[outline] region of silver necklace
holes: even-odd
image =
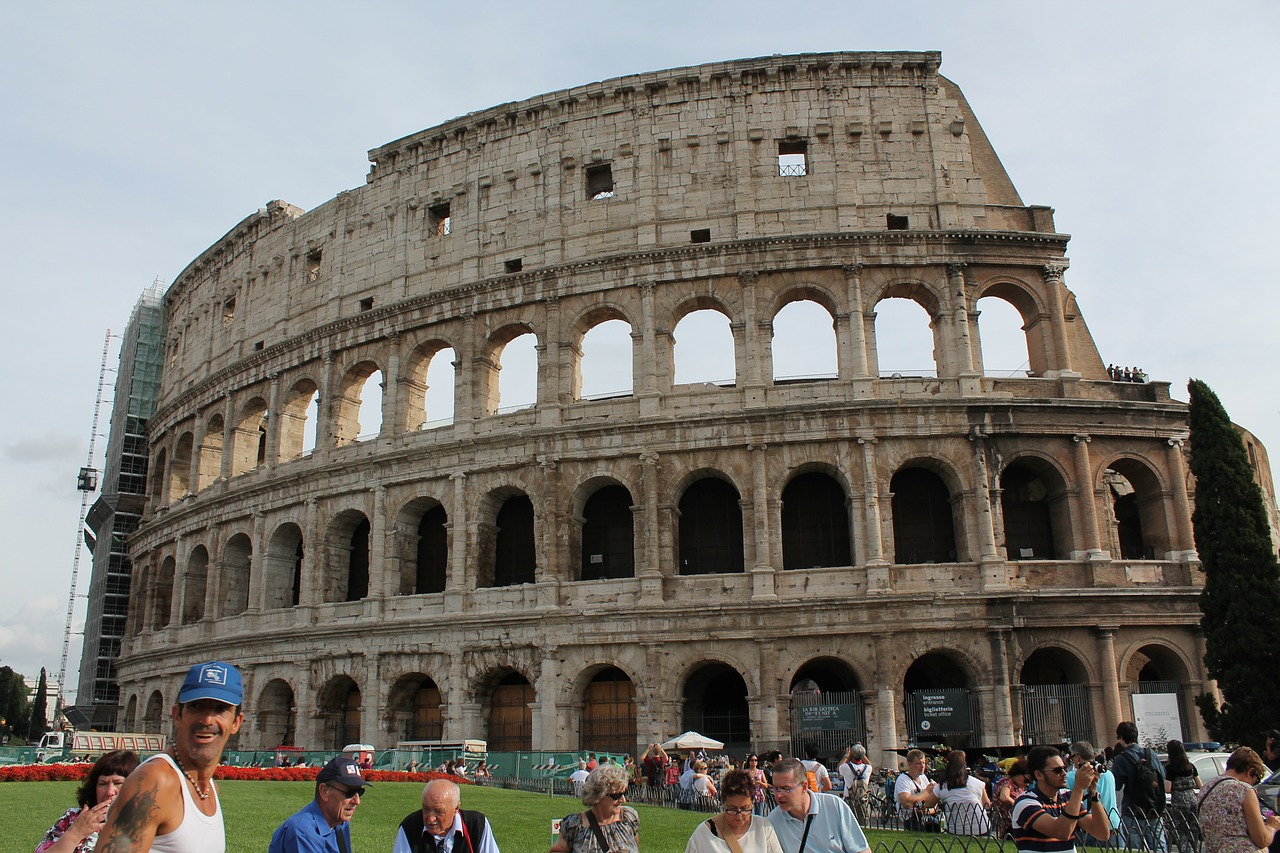
[[[211,783],[206,788],[202,789],[195,779],[186,769],[183,765],[178,755],[179,750],[175,742],[173,752],[174,760],[183,776],[191,783],[196,794],[203,800],[207,800],[211,791]]]

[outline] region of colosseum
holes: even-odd
[[[158,728],[188,663],[220,656],[243,667],[247,692],[242,748],[482,737],[492,750],[629,750],[692,728],[741,748],[861,739],[880,757],[909,743],[1014,744],[1083,737],[1104,743],[1146,694],[1168,697],[1186,740],[1206,740],[1193,697],[1217,689],[1204,670],[1185,446],[1187,410],[1162,382],[1110,372],[1066,283],[1066,244],[1049,207],[1024,204],[959,88],[939,73],[939,52],[780,55],[639,74],[484,109],[371,150],[367,182],[308,212],[276,200],[241,221],[177,276],[164,297],[166,355],[160,400],[149,425],[149,505],[131,544],[134,592],[119,668],[123,728]],[[917,304],[934,361],[921,370],[882,370],[876,311],[887,299]],[[1028,359],[1016,376],[984,369],[978,300],[1005,302]],[[780,376],[777,323],[798,304],[823,316],[801,344],[831,355],[829,371]],[[610,364],[622,387],[592,387],[605,330],[624,355]],[[520,354],[537,390],[513,404],[501,371]],[[695,347],[719,347],[732,375],[694,379]],[[687,331],[695,314],[718,334]]]

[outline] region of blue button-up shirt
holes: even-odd
[[[351,851],[350,826],[348,822],[341,823],[336,827],[330,827],[320,811],[318,803],[314,801],[290,817],[275,830],[270,843],[269,853],[339,853],[338,832],[343,834],[347,850]]]
[[[839,797],[830,794],[810,792],[810,805],[808,814],[813,816],[805,846],[805,853],[858,853],[870,848],[862,830],[848,805]],[[768,818],[774,829],[785,853],[798,853],[804,832],[806,820],[797,819],[779,806],[770,813]]]

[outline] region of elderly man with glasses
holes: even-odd
[[[1097,770],[1091,762],[1076,768],[1073,784],[1068,791],[1065,787],[1068,767],[1057,747],[1038,746],[1030,751],[1026,760],[1033,783],[1015,802],[1012,814],[1012,832],[1018,853],[1072,853],[1075,849],[1075,838],[1078,828],[1104,843],[1110,836],[1110,826],[1107,814],[1097,795]]]
[[[858,853],[869,849],[869,844],[851,809],[840,796],[808,791],[806,768],[799,759],[787,758],[773,765],[771,789],[778,806],[767,816],[785,853]]]
[[[333,759],[317,774],[313,801],[282,823],[273,834],[268,853],[351,853],[350,821],[360,803],[362,794],[369,783],[362,776],[359,760],[343,753]]]

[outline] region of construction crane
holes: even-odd
[[[76,540],[68,599],[60,668],[58,674],[58,695],[57,699],[58,713],[62,712],[69,648],[72,634],[74,609],[77,596],[78,574],[85,534],[85,519],[94,494],[98,488],[98,470],[93,467],[100,414],[102,406],[109,351],[112,335],[109,328],[105,336],[101,359],[99,377],[86,465],[80,468],[76,487],[81,493],[81,503],[76,533]]]

